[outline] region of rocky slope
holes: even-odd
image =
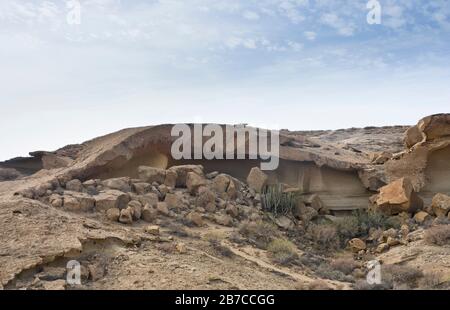
[[[32,158],[11,160],[0,165],[4,181],[0,183],[0,285],[7,289],[103,289],[135,288],[190,289],[196,288],[279,289],[332,289],[369,288],[365,281],[369,261],[377,259],[382,263],[385,279],[381,288],[448,288],[450,273],[448,261],[450,193],[449,179],[450,173],[450,116],[445,114],[426,117],[413,127],[391,127],[312,132],[296,132],[282,131],[280,139],[280,167],[269,174],[258,169],[259,162],[254,160],[204,160],[174,161],[170,155],[170,147],[174,139],[170,136],[171,125],[127,129],[77,145],[72,145],[54,152],[33,152]],[[71,258],[81,262],[83,285],[72,287],[65,284],[66,264]],[[350,215],[351,210],[362,210]]]

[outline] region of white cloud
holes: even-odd
[[[334,13],[327,13],[322,15],[320,19],[322,23],[337,30],[338,34],[342,35],[343,36],[350,36],[354,35],[356,28],[352,21],[346,21]]]
[[[259,20],[260,18],[259,14],[255,13],[257,12],[250,11],[246,11],[243,13],[243,17],[248,20],[253,20],[251,21]]]
[[[310,41],[314,41],[316,39],[317,35],[317,33],[312,31],[306,31],[305,30],[304,35],[306,38],[307,39]]]

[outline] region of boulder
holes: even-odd
[[[158,202],[156,207],[158,212],[166,216],[168,216],[170,213],[166,203],[164,202]]]
[[[95,205],[95,199],[89,195],[83,193],[75,192],[70,192],[66,191],[64,194],[63,203],[63,208],[69,211],[80,212],[87,212],[93,210]]]
[[[195,194],[198,193],[199,188],[202,186],[206,185],[206,179],[202,176],[204,175],[199,175],[193,172],[188,172],[186,179],[186,186],[191,194]]]
[[[200,227],[204,225],[203,219],[201,215],[202,214],[200,214],[196,212],[192,212],[188,214],[187,219],[192,223],[195,225]]]
[[[138,168],[138,172],[139,178],[145,182],[152,184],[155,182],[159,184],[163,184],[165,182],[166,176],[166,170],[158,168],[145,166],[141,166]]]
[[[435,215],[439,217],[446,217],[450,210],[450,196],[445,195],[440,193],[438,193],[433,197],[432,201],[431,208]]]
[[[247,178],[247,182],[250,188],[257,192],[257,193],[261,193],[266,185],[267,185],[268,177],[260,168],[256,167],[255,167],[253,168],[252,168]]]
[[[431,141],[443,137],[450,136],[450,114],[437,114],[429,116],[424,118],[419,121],[417,126],[419,131],[426,137],[426,141]]]
[[[141,218],[146,222],[150,223],[154,222],[157,218],[158,211],[152,207],[148,205],[147,205],[142,209],[142,213]]]
[[[61,208],[63,205],[63,200],[61,196],[56,194],[54,194],[49,197],[49,201],[52,206],[56,208]]]
[[[422,211],[421,211],[417,213],[416,213],[414,217],[415,222],[421,224],[425,223],[426,222],[431,219],[431,215],[426,212]]]
[[[152,235],[157,236],[161,235],[160,234],[160,227],[156,225],[150,225],[145,228],[145,232]]]
[[[128,203],[128,208],[132,208],[133,210],[133,220],[137,221],[138,220],[141,218],[142,210],[142,205],[139,201],[133,200]]]
[[[83,188],[83,185],[81,181],[77,179],[74,179],[66,183],[66,188],[68,191],[81,192],[82,192]]]
[[[117,190],[106,190],[99,193],[98,195],[94,196],[96,209],[100,211],[105,211],[109,209],[114,208],[122,209],[126,208],[130,200],[129,195]]]
[[[281,228],[286,230],[290,230],[295,228],[295,224],[294,223],[289,217],[283,215],[278,217],[275,220],[276,225]]]
[[[204,176],[204,170],[203,166],[199,165],[183,165],[181,166],[175,166],[168,169],[168,171],[172,171],[176,173],[177,174],[177,178],[176,187],[185,188],[187,185],[187,177],[188,173],[192,172],[200,176]]]
[[[382,212],[389,215],[395,215],[404,212],[413,213],[423,208],[423,201],[417,194],[414,190],[411,181],[407,178],[401,178],[381,188],[379,194],[375,203],[378,209]]]
[[[171,210],[173,209],[177,209],[182,208],[183,205],[181,196],[175,193],[167,193],[164,201],[169,209]]]
[[[103,180],[101,183],[102,186],[106,188],[117,190],[124,192],[130,192],[131,190],[130,178],[126,177],[123,177],[119,178],[114,178]]]
[[[406,131],[404,139],[404,143],[407,149],[408,148],[409,149],[418,143],[421,142],[424,138],[421,131],[419,129],[417,125],[411,127]]]
[[[142,205],[149,205],[153,207],[156,207],[159,201],[159,198],[157,194],[153,193],[149,193],[138,197],[139,203],[140,201]]]
[[[119,220],[120,223],[127,224],[132,224],[133,222],[133,209],[132,207],[128,207],[128,208],[121,210]]]
[[[355,253],[359,253],[361,251],[366,250],[367,247],[365,242],[361,239],[357,238],[353,238],[355,239],[351,239],[348,244],[351,251]]]
[[[378,245],[375,251],[380,254],[381,253],[386,252],[390,248],[388,244],[386,243],[382,243]]]
[[[133,183],[132,187],[134,192],[135,192],[139,195],[143,195],[146,194],[151,191],[152,186],[151,185],[151,184],[143,182],[139,182],[137,183]]]
[[[212,189],[218,193],[218,194],[222,194],[226,193],[228,188],[231,181],[230,177],[228,175],[224,174],[220,174],[213,179],[212,185]]]
[[[178,176],[176,172],[177,171],[172,170],[168,170],[167,169],[164,183],[167,187],[174,188],[175,188],[177,184],[177,180]]]
[[[324,209],[324,204],[320,198],[319,195],[315,194],[311,194],[313,195],[304,196],[303,201],[307,206],[311,207],[317,211],[318,212]]]
[[[111,208],[107,210],[106,213],[107,218],[111,221],[116,222],[118,221],[120,216],[120,212],[121,212],[119,208]]]

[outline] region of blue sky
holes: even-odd
[[[0,4],[0,88],[1,94],[0,161],[39,149],[52,150],[69,143],[77,143],[121,128],[163,123],[192,122],[247,123],[270,128],[307,129],[332,129],[373,125],[412,124],[425,115],[450,111],[450,1],[381,0],[382,20],[380,25],[368,25],[366,0],[165,0],[155,1],[133,0],[81,0],[81,25],[69,25],[66,21],[67,12],[66,1],[24,1],[2,0]]]

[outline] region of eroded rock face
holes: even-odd
[[[71,192],[67,191],[64,193],[63,206],[65,210],[76,212],[88,212],[93,210],[95,205],[95,199],[89,195],[87,194],[76,192]]]
[[[430,141],[439,138],[450,136],[450,114],[437,114],[435,115],[428,116],[419,121],[418,126],[419,131],[425,135],[427,141]]]
[[[392,215],[398,214],[402,212],[406,212],[413,213],[419,210],[423,207],[423,202],[414,190],[410,180],[407,178],[401,178],[381,188],[376,203],[376,204],[381,212]]]
[[[117,190],[106,190],[99,193],[98,195],[94,196],[96,209],[100,211],[105,211],[113,208],[122,209],[126,208],[130,200],[130,196],[125,193]]]

